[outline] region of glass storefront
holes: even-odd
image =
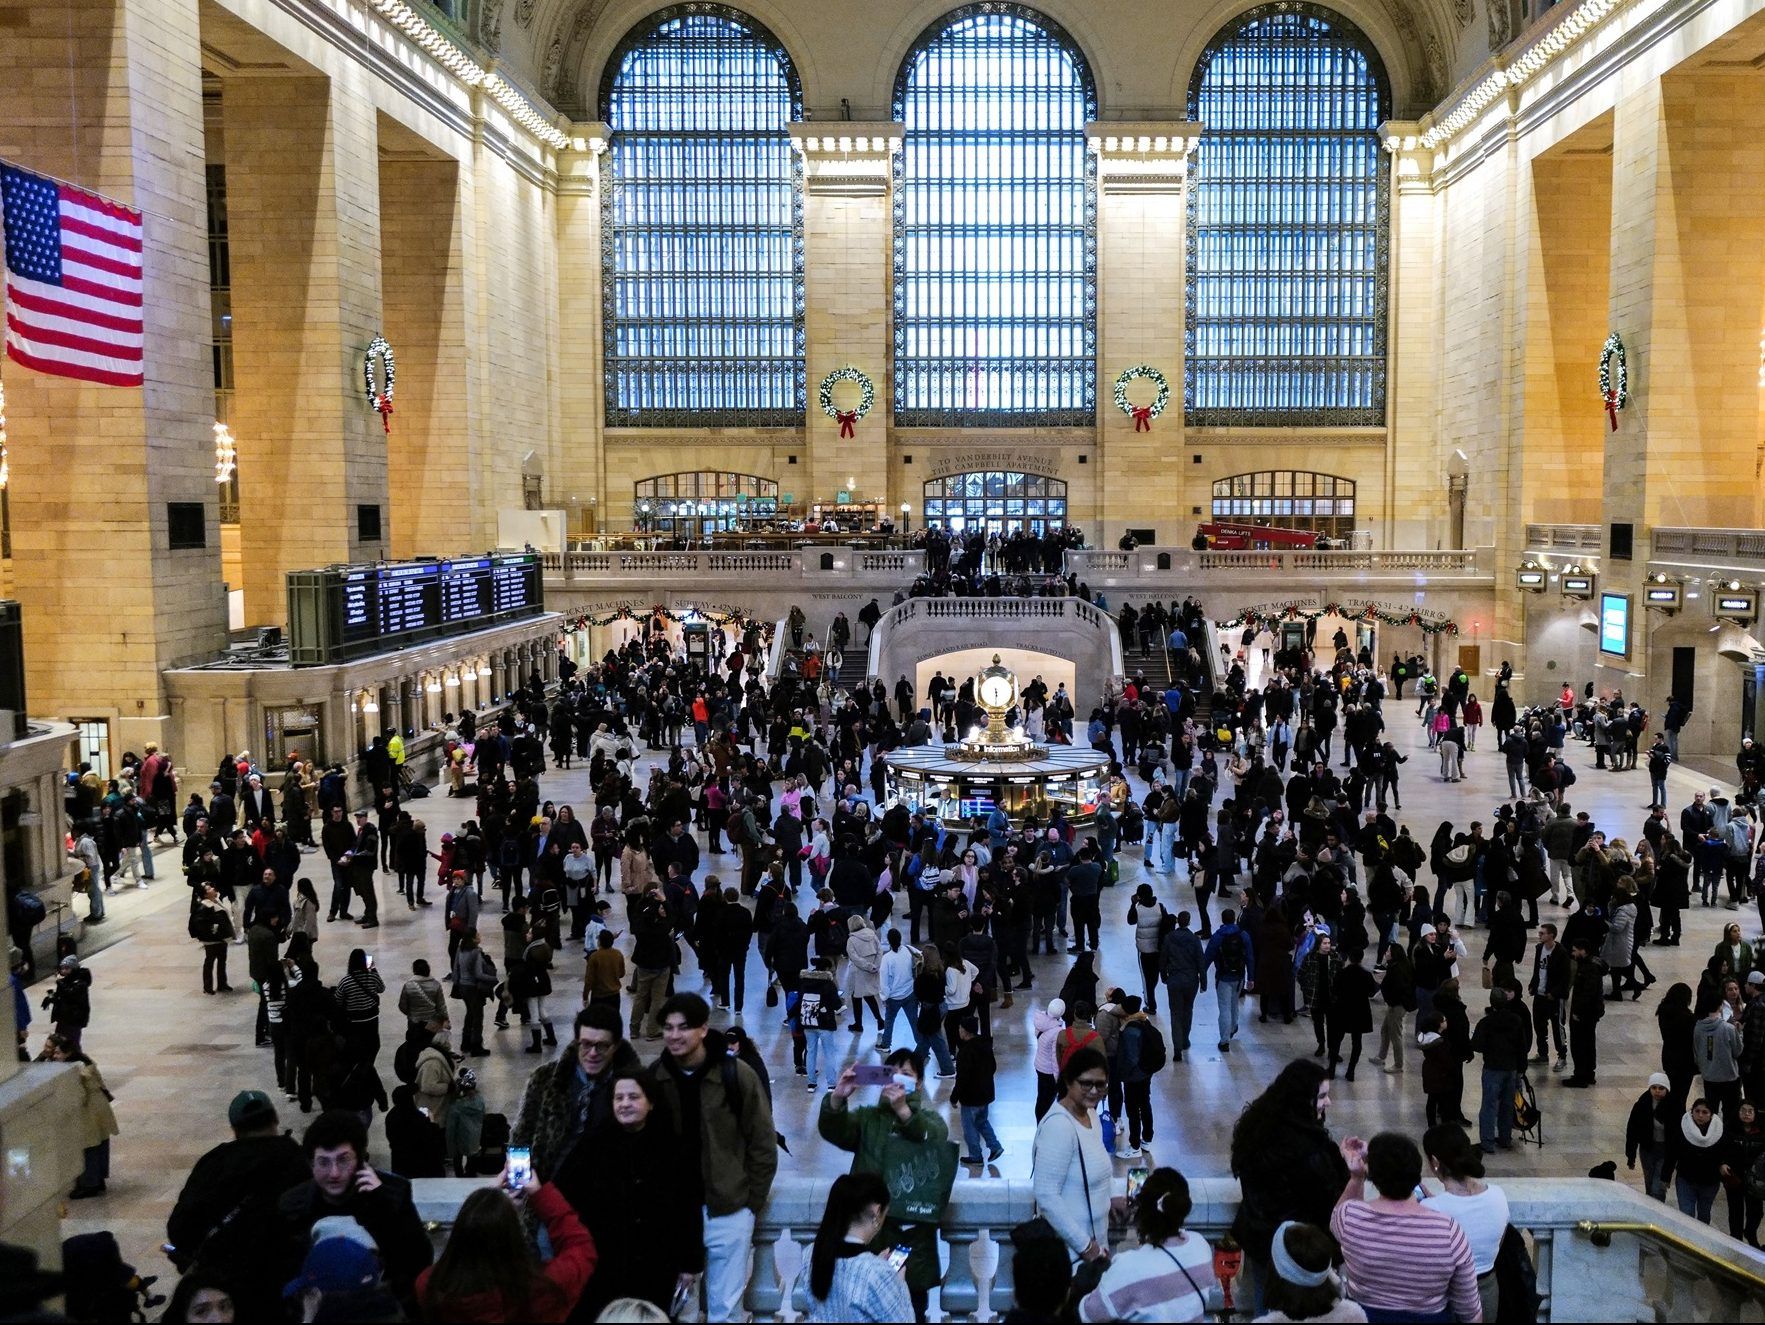
[[[697,537],[747,528],[779,517],[779,494],[777,481],[750,475],[717,471],[690,471],[653,476],[634,484],[633,526],[641,531]]]

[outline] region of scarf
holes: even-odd
[[[1719,1143],[1723,1134],[1723,1120],[1719,1113],[1713,1114],[1707,1131],[1700,1131],[1692,1116],[1692,1112],[1688,1111],[1681,1115],[1680,1124],[1684,1138],[1690,1144],[1701,1149],[1713,1147]]]

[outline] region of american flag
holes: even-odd
[[[106,385],[139,386],[143,383],[143,236],[141,213],[81,189],[0,163],[0,222],[5,230],[5,347],[9,358],[37,371]]]

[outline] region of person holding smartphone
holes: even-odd
[[[827,1203],[809,1256],[798,1278],[808,1309],[805,1319],[811,1322],[898,1322],[912,1319],[912,1304],[900,1271],[887,1256],[869,1250],[887,1225],[890,1202],[888,1187],[880,1175],[856,1171],[836,1178],[829,1191]]]

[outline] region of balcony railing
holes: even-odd
[[[1118,679],[1122,673],[1121,641],[1113,616],[1078,597],[949,597],[910,598],[886,610],[871,632],[868,645],[867,680],[877,679],[885,642],[890,633],[913,621],[979,621],[1046,625],[1062,621],[1076,621],[1105,635],[1110,658],[1109,677]]]
[[[875,551],[841,547],[787,551],[592,551],[548,552],[541,555],[545,570],[568,580],[600,578],[651,580],[673,577],[696,581],[708,576],[739,581],[757,575],[800,577],[805,580],[882,574],[906,584],[923,571],[925,555],[920,551]]]
[[[1650,560],[1692,566],[1754,570],[1765,569],[1765,530],[1704,527],[1658,527],[1652,530]]]
[[[1068,552],[1065,568],[1096,587],[1100,583],[1118,583],[1124,579],[1158,581],[1216,572],[1267,572],[1313,576],[1353,575],[1358,578],[1387,576],[1408,579],[1418,575],[1466,577],[1488,575],[1476,549],[1436,550],[1323,550],[1289,549],[1197,551],[1187,548],[1145,546],[1131,552],[1092,550]]]
[[[1576,551],[1598,553],[1601,548],[1601,525],[1576,525],[1528,524],[1525,529],[1526,547],[1531,550],[1545,550]]]
[[[1588,1179],[1501,1179],[1514,1225],[1530,1234],[1535,1250],[1542,1321],[1758,1320],[1765,1305],[1765,1255],[1622,1184]],[[944,1320],[998,1319],[1014,1302],[1010,1230],[1035,1214],[1031,1183],[1023,1180],[960,1179],[941,1225],[944,1272],[937,1306]],[[796,1294],[796,1279],[826,1204],[826,1179],[780,1178],[757,1222],[746,1304],[757,1321],[773,1321],[802,1315],[806,1305]],[[1187,1227],[1214,1242],[1231,1226],[1238,1207],[1238,1187],[1231,1179],[1190,1179],[1194,1209]],[[432,1179],[413,1183],[419,1213],[442,1242],[467,1194],[481,1184],[470,1180]],[[1125,1234],[1112,1229],[1112,1244],[1123,1246]]]

